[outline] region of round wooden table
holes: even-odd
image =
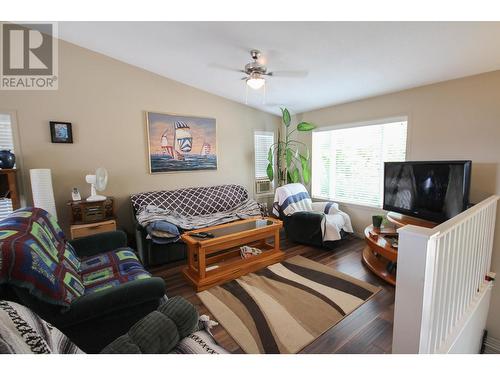
[[[371,235],[372,232],[376,232],[378,231],[373,229],[373,224],[366,227],[364,232],[365,236],[365,240],[367,244],[364,249],[362,258],[364,262],[371,271],[384,280],[392,285],[396,285],[396,272],[397,252],[397,248],[392,247],[391,243],[388,239],[384,238],[384,234],[378,234],[376,238]]]
[[[390,284],[396,285],[396,267],[398,251],[390,242],[396,237],[389,239],[384,238],[385,233],[378,234],[377,239],[369,234],[373,231],[373,224],[366,227],[364,232],[365,236],[366,245],[363,251],[362,260],[372,272]],[[387,217],[388,221],[395,225],[394,234],[396,233],[396,229],[407,225],[414,225],[429,228],[434,228],[437,224],[432,222],[392,212],[388,212]]]

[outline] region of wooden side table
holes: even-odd
[[[70,226],[70,235],[71,239],[74,239],[91,235],[105,232],[114,231],[116,230],[116,221],[114,220],[110,220],[99,222],[84,224],[76,224]]]
[[[16,177],[17,169],[0,169],[0,193],[2,198],[6,198],[11,200],[13,210],[20,208],[20,201]]]
[[[71,218],[70,235],[71,239],[88,236],[94,234],[112,231],[116,230],[117,225],[114,215],[114,201],[112,197],[108,197],[104,200],[100,201],[88,201],[84,200],[76,201],[68,201],[67,205],[70,211]]]

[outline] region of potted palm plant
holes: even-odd
[[[270,181],[273,181],[275,174],[275,167],[278,186],[293,182],[302,182],[307,185],[311,179],[310,154],[309,150],[305,144],[291,137],[296,131],[301,132],[309,132],[317,127],[310,122],[300,122],[295,127],[291,126],[291,116],[288,108],[281,108],[285,136],[283,141],[281,135],[281,131],[278,131],[278,141],[271,146],[268,153],[268,158],[267,175]]]

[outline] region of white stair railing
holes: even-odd
[[[492,284],[488,277],[490,270],[498,196],[492,196],[449,220],[431,229],[409,225],[399,229],[399,240],[393,340],[393,353],[473,353],[479,351],[489,306]]]

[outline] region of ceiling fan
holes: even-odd
[[[258,62],[262,55],[260,51],[256,49],[252,49],[250,52],[251,58],[254,60],[246,64],[242,70],[235,70],[247,74],[242,78],[250,88],[257,90],[261,88],[265,85],[266,81],[265,77],[286,77],[295,78],[304,77],[308,75],[308,71],[276,71],[268,72],[266,65]],[[224,69],[228,69],[228,68],[218,65]]]

